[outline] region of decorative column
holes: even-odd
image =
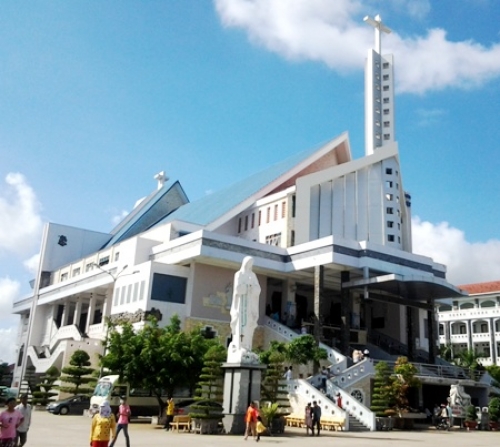
[[[428,341],[429,363],[434,364],[436,360],[436,345],[439,336],[436,331],[436,326],[435,313],[433,309],[429,309],[427,312],[427,321],[428,329],[427,327],[428,337]],[[431,306],[433,305],[432,298],[427,302]]]
[[[80,297],[77,297],[73,319],[73,324],[78,327],[79,327],[80,320],[82,308],[82,302]]]
[[[416,334],[414,325],[413,310],[412,306],[406,306],[406,313],[407,335],[408,358],[411,362],[415,360],[416,349],[415,342]]]
[[[497,360],[496,340],[495,333],[495,324],[494,319],[492,316],[488,321],[489,326],[490,338],[490,355],[492,360],[492,364],[496,366]]]
[[[85,331],[88,335],[90,327],[93,323],[94,315],[96,304],[96,298],[92,293],[90,298],[86,324]]]
[[[67,325],[70,307],[70,303],[71,302],[67,301],[63,304],[63,312],[61,320],[61,327],[65,326]]]
[[[473,340],[472,329],[473,325],[472,320],[468,320],[466,321],[466,325],[468,336],[468,350],[473,350]]]
[[[314,319],[314,330],[313,334],[318,345],[319,345],[322,336],[321,323],[321,311],[322,297],[324,285],[324,266],[315,266],[314,273],[314,301],[313,305]]]
[[[106,292],[105,298],[103,304],[103,321],[108,317],[111,315],[112,302],[113,296],[113,288],[109,288]]]
[[[350,331],[351,327],[350,322],[351,307],[350,290],[343,287],[343,284],[350,281],[350,271],[341,271],[341,328],[340,349],[343,355],[349,355],[350,335]]]

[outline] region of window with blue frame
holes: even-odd
[[[151,295],[151,300],[167,302],[184,304],[185,302],[186,287],[187,283],[187,278],[163,274],[155,273],[154,272]]]

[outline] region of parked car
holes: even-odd
[[[46,408],[50,413],[55,414],[64,415],[71,414],[75,414],[82,415],[85,409],[89,409],[90,405],[90,397],[83,395],[77,395],[69,398],[48,404]]]
[[[218,415],[222,413],[223,409],[222,405],[218,403],[204,400],[198,401],[191,399],[186,399],[188,400],[180,401],[175,407],[175,414],[183,415],[187,415],[197,410],[192,408],[193,405],[208,405],[213,408],[214,413]]]

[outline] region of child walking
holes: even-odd
[[[261,416],[257,416],[257,422],[256,427],[257,435],[256,442],[259,442],[261,434],[265,433],[267,429],[263,424]]]

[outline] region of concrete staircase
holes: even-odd
[[[360,422],[358,419],[351,415],[349,415],[349,431],[358,432],[366,432],[370,431],[370,429]]]

